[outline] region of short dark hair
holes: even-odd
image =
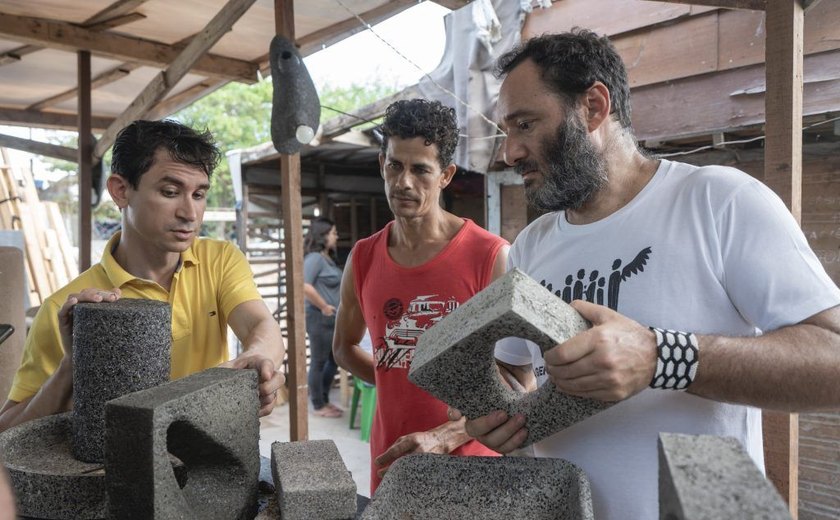
[[[436,144],[438,152],[438,158],[441,168],[446,168],[451,163],[458,140],[459,130],[455,110],[439,102],[424,99],[398,100],[393,103],[386,109],[385,118],[381,126],[383,136],[381,150],[384,155],[387,150],[388,142],[390,137],[397,137],[403,139],[422,137],[427,146]]]
[[[551,89],[571,104],[576,103],[576,96],[583,93],[597,81],[601,82],[608,88],[612,106],[612,111],[623,128],[629,128],[631,124],[630,91],[626,69],[622,60],[615,48],[606,36],[599,36],[590,30],[574,28],[570,32],[546,35],[531,39],[500,57],[497,63],[496,72],[498,78],[510,73],[516,66],[529,59],[533,61],[541,71],[541,78]]]
[[[195,166],[203,170],[209,178],[221,159],[221,154],[209,131],[199,132],[176,121],[170,120],[154,121],[136,120],[121,130],[117,136],[114,143],[111,163],[111,173],[123,176],[135,189],[139,186],[140,177],[152,167],[155,155],[160,148],[165,149],[174,161]]]
[[[326,236],[335,225],[333,221],[325,217],[318,217],[311,221],[309,229],[305,239],[304,245],[305,253],[316,252],[322,252],[326,247]]]

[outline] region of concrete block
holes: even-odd
[[[213,368],[179,380],[110,401],[106,406],[106,479],[110,517],[122,519],[252,519],[257,511],[257,492],[260,467],[257,375],[255,371]],[[172,470],[168,452],[186,465],[186,484],[180,486]]]
[[[0,458],[4,461],[18,504],[18,514],[24,517],[47,519],[101,519],[107,517],[107,504],[104,469],[101,463],[89,463],[76,460],[72,455],[71,446],[72,417],[70,412],[54,415],[27,422],[0,433]]]
[[[15,330],[12,335],[0,344],[0,398],[4,403],[11,388],[14,377],[21,361],[26,333],[24,296],[26,276],[24,266],[24,255],[22,250],[15,247],[0,246],[0,292],[3,296],[0,300],[0,324],[11,324]]]
[[[340,455],[335,443],[331,440],[314,440],[293,442],[276,442],[272,444],[272,468],[281,518],[285,520],[306,520],[311,519],[328,520],[355,519],[357,509],[356,486]]]
[[[402,457],[393,463],[362,516],[363,520],[398,520],[409,518],[508,520],[513,519],[592,520],[593,516],[589,481],[580,468],[563,459],[506,457],[461,457],[433,454],[416,454]]]
[[[783,499],[755,465],[737,439],[730,437],[660,433],[658,442],[659,460],[659,504],[661,520],[716,520],[724,518],[759,518],[767,520],[790,520],[791,516]]]
[[[532,341],[544,351],[589,328],[590,324],[570,306],[519,270],[513,270],[491,284],[422,335],[417,345],[408,378],[414,383],[470,418],[480,417],[496,410],[503,410],[510,415],[521,413],[526,417],[527,438],[523,446],[527,446],[608,408],[611,403],[571,396],[557,391],[553,384],[547,383],[534,392],[522,394],[505,387],[499,380],[494,357],[495,342],[508,337],[518,337]]]
[[[111,303],[79,303],[74,308],[73,349],[73,452],[75,457],[86,462],[102,462],[104,458],[104,409],[106,401],[170,381],[171,313],[169,303],[140,299],[122,299]]]

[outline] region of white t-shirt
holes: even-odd
[[[509,253],[509,268],[517,267],[564,299],[585,299],[608,306],[642,324],[675,330],[730,336],[752,336],[801,321],[840,302],[840,293],[809,247],[805,237],[780,199],[767,187],[739,170],[722,167],[699,167],[663,160],[651,181],[629,204],[602,220],[586,225],[570,225],[561,211],[539,217],[519,234]],[[563,458],[577,464],[589,475],[597,519],[658,519],[658,470],[657,439],[660,432],[733,436],[741,441],[759,467],[764,469],[760,409],[711,401],[684,392],[648,389],[534,445],[534,456]],[[532,364],[539,385],[548,381],[539,347],[525,340],[509,339],[498,343],[495,356],[508,364]],[[701,344],[698,374],[703,371]]]

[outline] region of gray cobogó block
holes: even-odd
[[[171,312],[169,303],[143,299],[120,299],[115,302],[91,303],[79,303],[74,307],[73,348],[73,453],[76,458],[88,462],[102,462],[104,458],[104,409],[106,401],[137,391],[156,386],[170,380]]]
[[[612,403],[577,397],[560,392],[549,381],[534,392],[522,394],[505,387],[500,381],[495,364],[494,351],[495,342],[508,337],[518,337],[530,340],[539,346],[543,352],[589,328],[590,324],[571,307],[518,269],[514,269],[478,293],[422,335],[417,345],[408,377],[411,381],[471,419],[486,415],[495,410],[503,410],[510,416],[521,412],[526,418],[527,438],[522,446],[527,446],[608,408]]]
[[[763,475],[743,448],[737,439],[730,437],[660,433],[658,442],[659,462],[659,507],[661,520],[716,520],[725,518],[740,519],[791,520],[787,506],[772,484]]]
[[[257,494],[260,463],[258,443],[259,433],[257,383],[257,371],[212,368],[197,374],[111,401],[106,406],[106,479],[110,517],[122,519],[160,519],[183,518],[230,520],[253,518],[257,511]],[[186,485],[181,489],[172,470],[168,451],[186,465]]]
[[[399,520],[410,518],[506,520],[513,519],[592,520],[593,514],[589,482],[582,470],[570,462],[560,459],[520,457],[461,457],[433,454],[414,454],[402,457],[392,464],[362,516],[362,520]]]
[[[314,441],[278,442],[272,443],[272,469],[280,512],[280,517],[286,520],[307,520],[311,519],[328,520],[350,519],[355,517],[357,507],[356,500],[356,485],[347,469],[333,440],[312,440]]]

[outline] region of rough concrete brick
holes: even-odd
[[[589,481],[580,468],[563,459],[506,457],[460,457],[432,454],[416,454],[402,457],[392,464],[362,516],[362,520],[398,520],[409,518],[508,520],[515,519],[589,520],[593,518]]]
[[[759,518],[767,520],[787,520],[791,518],[785,503],[774,487],[763,475],[737,440],[731,437],[661,433],[658,441],[659,459],[659,504],[661,520],[718,520],[724,518]]]
[[[129,393],[150,388],[170,380],[171,313],[169,303],[142,299],[121,299],[110,303],[80,303],[74,307],[73,352],[73,452],[75,457],[86,462],[102,462],[104,458],[104,408],[107,401]]]
[[[101,463],[88,463],[76,460],[72,455],[71,442],[72,418],[69,412],[30,421],[0,433],[0,456],[3,460],[18,502],[18,514],[24,517],[51,519],[106,519],[107,507],[104,470]]]
[[[105,412],[106,426],[106,478],[110,517],[122,519],[157,519],[186,518],[224,520],[253,518],[257,509],[257,493],[260,464],[258,444],[259,435],[257,377],[256,371],[214,368],[164,385],[125,396],[107,403]],[[181,460],[187,468],[186,484],[180,487],[173,472],[167,451]]]
[[[281,516],[285,520],[306,520],[310,519],[329,520],[352,519],[356,514],[356,485],[347,469],[333,440],[312,440],[314,441],[278,442],[272,443],[272,469]]]
[[[507,337],[517,337],[531,340],[544,351],[589,328],[589,324],[574,309],[519,270],[513,270],[491,284],[422,335],[417,345],[408,378],[414,383],[471,418],[483,416],[495,410],[504,410],[510,415],[521,413],[525,416],[528,435],[524,447],[608,408],[610,403],[571,396],[557,391],[553,384],[547,383],[534,392],[522,394],[505,387],[499,380],[494,357],[494,342]]]

